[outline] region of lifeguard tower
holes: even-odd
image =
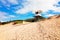
[[[43,11],[39,10],[35,12],[35,20],[38,20],[43,18],[41,15],[42,12]]]

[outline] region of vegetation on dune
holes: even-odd
[[[23,25],[23,21],[28,22],[36,22],[40,20],[41,21],[45,20],[46,18],[45,18],[41,16],[39,16],[39,20],[37,19],[35,18],[37,17],[27,19],[25,20],[16,20],[4,22],[0,22],[0,26],[1,25],[7,24],[12,22],[16,24],[18,24],[22,23]],[[60,17],[60,16],[59,14],[56,18]],[[47,18],[47,19],[51,19],[51,17]]]
[[[23,21],[30,22],[34,22],[38,21],[36,18],[29,18],[31,19],[21,20],[16,20],[4,22],[0,22],[0,25],[3,25],[13,22],[17,24],[22,23],[23,25]],[[40,17],[39,21],[40,19],[41,20],[46,19],[44,17]]]
[[[23,23],[23,20],[16,20],[12,21],[9,22],[11,22],[22,23]]]
[[[34,16],[34,18],[27,19],[24,21],[29,22],[37,22],[38,20],[38,18],[37,20]],[[40,20],[44,20],[45,18],[41,16],[40,15],[39,20]]]
[[[4,25],[9,23],[14,22],[17,24],[19,23],[23,23],[23,20],[13,20],[13,21],[1,22],[0,21],[0,25]]]

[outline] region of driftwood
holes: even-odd
[[[13,22],[13,25],[16,25],[17,23],[18,22]]]

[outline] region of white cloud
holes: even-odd
[[[3,21],[3,19],[9,18],[5,15],[8,15],[4,12],[1,12],[0,10],[0,21]]]
[[[6,4],[6,1],[4,0],[0,0],[3,4]]]
[[[6,0],[9,2],[13,4],[18,4],[17,0]]]
[[[30,11],[31,10],[26,7],[23,8],[16,11],[17,14],[24,14]]]
[[[55,16],[52,14],[47,14],[49,15],[44,15],[47,17]]]
[[[6,6],[7,8],[10,7],[10,3],[7,3],[7,0],[0,0],[2,3],[2,5]],[[9,0],[8,2],[10,2]]]
[[[43,10],[41,11],[45,12],[49,10],[51,10],[60,11],[60,8],[58,8],[53,6],[56,2],[57,1],[59,0],[28,0],[29,4],[25,5],[24,8],[17,10],[16,13],[25,13],[31,11],[35,12],[37,10]]]
[[[3,22],[7,21],[7,19],[10,20],[10,18],[14,18],[16,16],[12,15],[9,15],[5,12],[1,12],[0,10],[0,21]]]
[[[8,15],[4,12],[1,12],[0,10],[0,19],[4,18],[8,18],[7,17],[6,15]]]
[[[10,18],[14,18],[16,16],[13,15],[9,15]]]

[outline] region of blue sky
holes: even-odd
[[[35,11],[40,10],[42,10],[42,12],[41,16],[45,17],[49,17],[55,15],[60,14],[60,0],[51,0],[53,1],[49,0],[0,0],[0,20],[1,22],[13,20],[24,20],[29,18],[33,18],[33,17],[35,14],[34,15]]]

